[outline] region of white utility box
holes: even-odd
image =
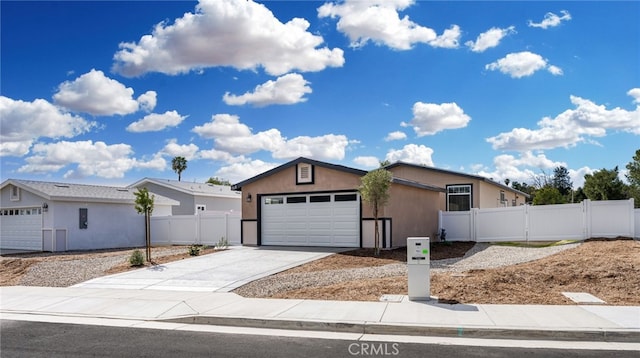
[[[409,300],[430,300],[430,237],[409,237],[407,240],[407,255],[408,277],[408,292]]]

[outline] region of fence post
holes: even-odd
[[[472,208],[471,217],[470,216],[471,225],[470,225],[472,229],[471,231],[472,241],[477,242],[478,240],[478,228],[477,221],[478,223],[477,217],[479,210],[478,208]]]
[[[587,240],[586,239],[591,237],[591,200],[589,199],[584,199],[582,203],[583,205],[583,221],[584,225],[583,232],[583,240]]]
[[[529,215],[530,215],[529,205],[525,205],[524,210],[524,232],[525,242],[529,243],[530,223],[530,219]]]

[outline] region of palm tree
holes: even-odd
[[[172,163],[172,170],[178,174],[178,179],[180,182],[181,178],[181,174],[187,167],[187,161],[184,157],[180,156],[178,156],[173,158]]]

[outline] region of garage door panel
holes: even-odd
[[[43,251],[42,238],[42,216],[39,208],[29,208],[25,209],[11,209],[3,210],[0,220],[0,247],[4,249],[31,250],[38,251]],[[8,214],[10,211],[12,215],[4,215]]]
[[[324,197],[330,197],[331,201],[314,202],[310,198],[318,195],[311,194],[307,196],[296,194],[294,199],[285,195],[263,198],[261,214],[262,238],[262,244],[267,245],[329,246],[360,247],[360,214],[358,201],[334,201],[334,195],[323,194]],[[283,198],[283,203],[276,205],[265,203],[274,201],[270,198]]]

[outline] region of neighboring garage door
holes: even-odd
[[[360,211],[359,196],[356,192],[323,194],[283,195],[263,196],[261,201],[261,228],[262,232],[261,245],[314,246],[354,247],[360,247]]]
[[[28,250],[42,251],[42,219],[41,208],[22,208],[20,209],[4,209],[0,210],[0,248],[5,249]]]

